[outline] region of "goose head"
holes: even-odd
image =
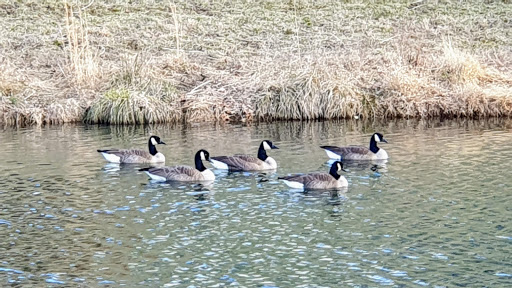
[[[156,136],[152,136],[149,138],[148,145],[148,146],[150,154],[154,156],[157,155],[158,152],[155,146],[159,144],[166,144],[159,138],[161,137]]]
[[[331,166],[329,173],[332,176],[336,179],[339,179],[341,175],[340,172],[341,171],[348,172],[348,171],[344,169],[343,163],[340,161],[335,161]]]
[[[159,144],[165,144],[163,145],[167,144],[161,140],[160,137],[156,136],[151,136],[149,140],[150,143],[155,146]]]
[[[273,144],[270,140],[266,140],[262,141],[262,144],[261,144],[264,150],[279,149],[278,147]]]
[[[388,142],[381,133],[374,133],[371,138],[370,141],[370,148],[369,148],[374,154],[378,153],[380,149],[377,145],[377,143],[388,143]]]

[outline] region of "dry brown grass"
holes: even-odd
[[[293,65],[283,62],[275,63],[280,67],[271,67],[270,71],[274,74],[263,73],[259,75],[265,78],[258,81],[267,84],[265,88],[260,90],[254,104],[256,117],[266,119],[294,119],[351,118],[355,116],[368,116],[371,112],[367,109],[370,104],[371,98],[366,92],[359,89],[357,80],[350,71],[343,70],[338,64],[335,57],[328,57],[318,58],[314,55],[308,59],[304,57]],[[319,60],[328,60],[320,63]]]
[[[29,0],[25,1],[7,0],[0,5],[0,122],[20,125],[71,122],[85,120],[92,123],[133,123],[191,121],[250,121],[260,119],[377,118],[510,116],[512,112],[512,24],[512,6],[506,1],[231,1],[131,1]],[[121,91],[129,96],[126,101],[112,98],[112,93]]]
[[[67,48],[66,52],[68,60],[66,67],[69,71],[75,82],[75,84],[79,89],[84,86],[89,87],[94,87],[99,80],[101,72],[99,68],[98,59],[98,55],[94,53],[89,41],[89,37],[87,21],[87,13],[83,12],[81,8],[75,9],[78,5],[76,1],[74,5],[69,3],[68,0],[63,0],[63,4],[65,12],[65,18],[67,42]]]
[[[109,91],[93,103],[88,109],[85,116],[85,122],[90,123],[121,124],[142,124],[165,123],[170,123],[177,122],[181,116],[181,110],[176,108],[172,103],[175,103],[174,99],[157,98],[153,96],[132,93],[126,90],[118,90],[114,91]]]

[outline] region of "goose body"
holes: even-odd
[[[348,182],[345,177],[340,175],[338,171],[344,171],[342,162],[336,160],[331,166],[329,173],[311,173],[305,174],[280,177],[277,179],[283,180],[284,183],[290,187],[296,189],[310,190],[329,189],[336,189],[348,186]]]
[[[151,179],[162,182],[166,181],[189,182],[194,182],[211,181],[215,180],[215,176],[212,171],[205,167],[202,161],[206,161],[209,160],[209,153],[205,150],[199,150],[195,156],[195,167],[186,166],[182,165],[169,167],[170,166],[158,167],[153,167],[140,169],[139,171],[144,171]]]
[[[116,149],[96,150],[108,161],[112,163],[165,163],[165,156],[161,153],[156,150],[156,145],[161,144],[166,144],[157,136],[151,136],[148,142],[149,152],[144,150],[136,149]]]
[[[272,142],[268,140],[264,140],[260,144],[257,157],[249,155],[245,155],[239,154],[231,156],[223,156],[211,157],[210,161],[215,168],[233,171],[251,171],[268,170],[272,170],[277,168],[277,162],[271,157],[267,156],[266,150],[275,149],[279,149]]]
[[[388,159],[388,153],[383,149],[378,147],[376,143],[382,142],[387,143],[382,134],[378,133],[374,133],[370,140],[370,144],[369,148],[357,146],[337,147],[339,146],[321,146],[319,147],[325,150],[329,158],[339,160],[381,160]]]

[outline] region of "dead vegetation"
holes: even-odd
[[[90,123],[119,124],[137,124],[160,123],[168,123],[177,122],[181,116],[180,110],[173,106],[174,101],[171,99],[157,98],[153,96],[132,93],[127,90],[119,90],[107,92],[93,103],[87,110],[85,117],[85,122]]]
[[[17,125],[74,122],[122,124],[190,121],[244,121],[282,119],[384,118],[475,117],[512,116],[512,6],[506,1],[279,1],[129,1],[30,0],[24,1],[7,0],[0,4],[0,117],[1,123]]]

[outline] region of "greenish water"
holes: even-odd
[[[63,126],[20,129],[5,128],[0,134],[0,286],[15,285],[49,286],[210,287],[236,286],[245,287],[455,287],[509,287],[512,283],[512,179],[510,169],[512,154],[512,121],[506,120],[433,122],[399,121],[380,124],[364,124],[360,122],[286,122],[266,124],[216,126],[212,125],[133,127]],[[167,164],[192,164],[194,153],[201,148],[207,149],[212,156],[239,153],[255,154],[261,139],[270,139],[281,148],[268,153],[278,161],[279,168],[272,174],[215,172],[217,179],[209,189],[186,185],[152,184],[138,169],[144,165],[108,165],[95,149],[145,147],[150,134],[158,135],[169,145],[157,147],[167,158]],[[373,131],[382,132],[390,143],[381,145],[391,157],[387,163],[375,167],[370,164],[347,164],[349,189],[338,194],[293,192],[276,179],[281,174],[328,170],[327,157],[319,145],[367,144]]]

